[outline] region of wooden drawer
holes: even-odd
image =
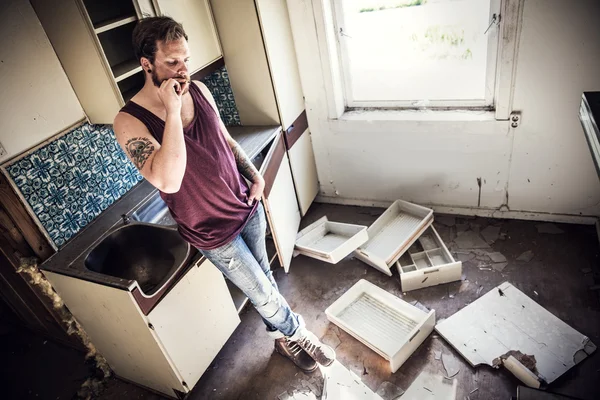
[[[396,372],[400,367],[429,335],[433,331],[435,324],[435,311],[431,310],[427,313],[365,280],[361,279],[329,307],[325,310],[328,319],[390,362],[391,371]]]
[[[295,251],[301,254],[334,264],[340,261],[358,247],[368,240],[367,226],[349,224],[329,221],[327,217],[323,217],[298,233],[296,241]]]
[[[395,264],[397,268],[400,276],[401,285],[404,292],[454,281],[460,280],[462,273],[462,263],[459,261],[455,261],[433,226],[430,226]]]

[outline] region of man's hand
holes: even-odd
[[[262,197],[265,186],[265,182],[263,177],[259,175],[256,175],[253,183],[250,189],[250,193],[248,201],[248,205],[251,206],[255,200],[259,201]]]
[[[160,99],[164,105],[166,109],[168,114],[180,114],[182,105],[182,88],[180,83],[173,78],[163,81],[158,91],[158,95]]]

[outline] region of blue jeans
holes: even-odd
[[[268,331],[274,333],[273,337],[292,336],[300,326],[304,325],[302,317],[292,311],[287,302],[281,294],[271,272],[265,244],[266,222],[263,206],[261,202],[240,234],[230,242],[218,248],[210,250],[199,250],[202,254],[214,264],[220,271],[246,295],[263,319]]]

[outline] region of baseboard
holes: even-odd
[[[419,205],[425,206],[431,208],[437,213],[456,215],[475,216],[503,219],[513,219],[575,224],[596,225],[600,241],[600,225],[599,218],[595,216],[588,216],[537,212],[523,211],[515,211],[492,209],[425,204],[419,203]],[[392,201],[381,201],[333,197],[318,195],[314,202],[333,204],[387,208],[392,204]]]

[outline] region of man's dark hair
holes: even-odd
[[[154,63],[155,55],[157,51],[157,41],[161,41],[168,42],[177,40],[183,37],[188,41],[188,37],[184,30],[182,25],[171,18],[164,16],[158,17],[150,17],[141,19],[137,24],[133,31],[132,38],[132,42],[135,55],[138,62],[143,56],[151,61],[150,62]]]

